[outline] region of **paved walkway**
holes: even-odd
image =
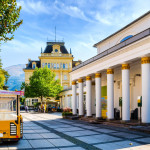
[[[17,143],[4,143],[0,146],[0,150],[11,149],[39,149],[62,150],[82,150],[86,149],[93,150],[101,149],[106,150],[150,150],[150,134],[146,134],[137,132],[130,131],[125,129],[116,128],[98,124],[91,124],[76,120],[74,121],[69,120],[65,120],[61,118],[61,114],[57,113],[49,114],[43,114],[23,113],[24,121],[24,138]]]

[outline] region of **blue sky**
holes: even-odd
[[[16,30],[14,40],[2,44],[1,51],[1,55],[3,66],[4,68],[12,65],[23,64],[27,63],[29,57],[33,60],[38,60],[38,56],[40,56],[41,48],[45,49],[47,40],[55,40],[55,25],[57,29],[57,40],[65,40],[65,45],[68,50],[71,48],[75,60],[79,59],[83,61],[97,54],[96,48],[93,48],[93,45],[126,25],[146,12],[150,10],[150,0],[86,0],[17,0],[18,4],[22,6],[20,18],[23,19],[23,24]]]

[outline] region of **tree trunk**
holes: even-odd
[[[43,96],[41,96],[41,104],[42,104],[43,98]],[[42,109],[42,105],[41,106],[41,110],[39,111],[43,112],[41,111]]]

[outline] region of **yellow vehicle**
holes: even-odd
[[[14,92],[7,91],[1,90],[0,91],[0,142],[5,141],[17,141],[21,138],[23,137],[23,120],[21,115],[20,114],[20,99],[18,93]]]

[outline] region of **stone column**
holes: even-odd
[[[143,57],[142,59],[141,57],[141,61],[142,77],[142,123],[150,123],[150,57]]]
[[[87,110],[86,111],[87,115],[86,113],[87,117],[93,116],[92,115],[92,97],[91,84],[91,76],[86,76],[86,108]]]
[[[76,89],[76,81],[72,81],[72,111],[73,115],[76,115],[77,113],[77,102]]]
[[[114,73],[113,69],[107,69],[107,119],[111,120],[114,119]]]
[[[129,121],[130,119],[130,70],[129,72],[130,67],[129,64],[122,64],[122,120],[125,121]]]
[[[79,116],[83,116],[84,115],[83,104],[83,79],[78,79],[79,89]]]
[[[95,76],[95,90],[96,94],[95,92],[96,96],[96,118],[101,118],[101,74],[100,73],[96,73]]]

